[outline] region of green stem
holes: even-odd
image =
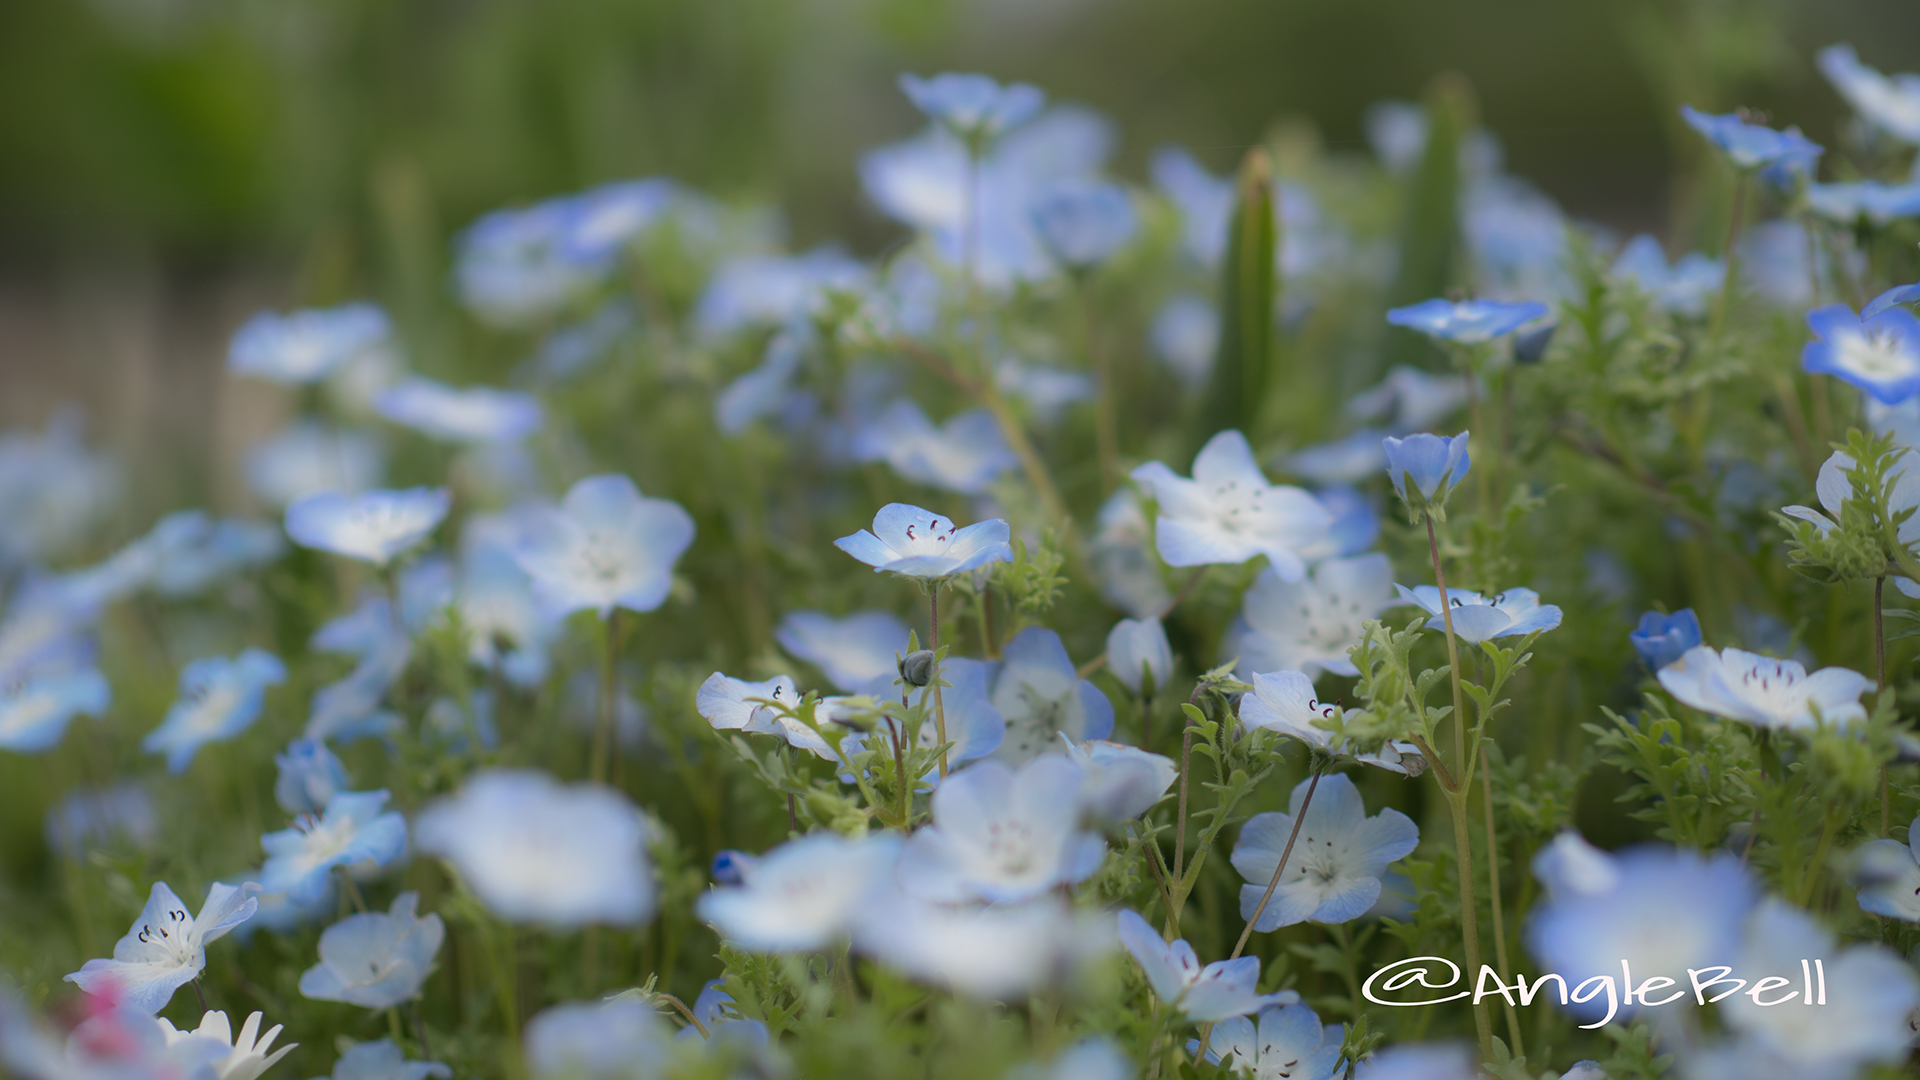
[[[1325,766],[1324,760],[1314,768],[1299,811],[1295,815],[1289,835],[1272,876],[1259,902],[1246,923],[1229,960],[1236,959],[1240,956],[1280,881]]]
[[[619,645],[621,609],[616,607],[603,622],[603,651],[601,659],[598,707],[590,754],[589,774],[593,783],[604,783],[608,775],[608,767],[614,741],[616,678]]]
[[[947,730],[945,721],[943,700],[941,691],[939,666],[937,664],[931,675],[936,722],[936,737],[940,747],[938,770],[940,777],[944,779],[948,772]],[[942,584],[935,582],[930,593],[930,648],[937,656],[940,648],[939,595]]]
[[[1509,964],[1503,913],[1499,865],[1500,846],[1498,840],[1490,767],[1487,755],[1482,750],[1480,759],[1488,853],[1488,866],[1491,908],[1496,959],[1503,977],[1513,970]],[[1516,1007],[1508,1000],[1504,1008],[1514,1056],[1524,1057],[1525,1051]]]
[[[1076,282],[1083,323],[1084,345],[1095,380],[1096,395],[1095,435],[1102,494],[1112,493],[1117,481],[1119,453],[1117,423],[1117,407],[1109,358],[1099,346],[1094,296],[1090,280],[1082,274]]]
[[[1713,312],[1709,333],[1709,340],[1718,340],[1732,302],[1737,282],[1738,256],[1737,242],[1742,228],[1749,177],[1746,170],[1741,170],[1737,178],[1723,257],[1726,263],[1721,292]]]
[[[1886,691],[1886,655],[1883,607],[1884,575],[1874,578],[1872,622],[1874,636],[1876,671],[1876,695]],[[1880,837],[1885,840],[1890,834],[1890,787],[1888,765],[1882,762],[1879,771],[1880,820]]]

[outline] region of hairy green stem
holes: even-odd
[[[1279,858],[1274,872],[1259,902],[1247,921],[1228,960],[1236,959],[1240,956],[1278,885],[1287,864],[1325,766],[1324,761],[1314,768],[1300,808],[1294,817],[1288,839]]]

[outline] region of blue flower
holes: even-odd
[[[362,913],[350,916],[324,930],[318,943],[320,963],[302,973],[298,986],[301,995],[311,999],[343,1002],[372,1009],[389,1008],[417,997],[445,938],[445,926],[438,914],[416,917],[418,893],[405,892],[396,897],[387,913]]]
[[[702,334],[719,335],[758,325],[785,325],[805,320],[829,290],[856,290],[867,280],[866,268],[837,247],[828,245],[799,256],[756,254],[738,256],[719,267],[699,299],[693,319]]]
[[[1023,401],[1036,424],[1043,426],[1051,425],[1065,406],[1092,398],[1094,394],[1093,382],[1087,375],[1044,364],[1025,364],[1013,359],[1000,361],[994,372],[995,385],[1008,397]]]
[[[1820,306],[1807,314],[1807,322],[1817,337],[1803,347],[1802,362],[1807,372],[1830,374],[1861,388],[1884,404],[1896,404],[1920,392],[1920,320],[1904,308],[1892,307],[1864,320],[1843,304]]]
[[[1405,741],[1388,741],[1375,753],[1358,754],[1343,742],[1336,747],[1332,733],[1315,725],[1337,715],[1337,707],[1320,701],[1311,679],[1303,671],[1289,669],[1254,673],[1251,677],[1253,690],[1240,696],[1239,714],[1242,724],[1249,729],[1263,729],[1287,736],[1320,750],[1351,756],[1357,761],[1403,775],[1418,776],[1428,764],[1415,744]]]
[[[287,668],[276,656],[259,649],[248,649],[234,658],[211,657],[193,661],[183,668],[179,677],[179,696],[160,725],[143,738],[142,748],[150,753],[165,753],[170,771],[177,774],[185,770],[201,746],[211,742],[231,740],[252,725],[259,716],[267,688],[286,681]]]
[[[17,429],[0,434],[0,566],[39,565],[66,554],[83,541],[109,509],[120,506],[121,473],[111,457],[89,451],[83,440],[79,417],[76,411],[63,410],[50,420],[43,435]]]
[[[1129,822],[1144,815],[1166,797],[1178,776],[1178,768],[1170,758],[1131,746],[1102,739],[1077,743],[1071,737],[1061,736],[1061,742],[1068,758],[1081,769],[1082,779],[1079,796],[1082,808],[1090,821],[1105,825]]]
[[[1702,642],[1702,631],[1697,616],[1690,607],[1670,614],[1651,611],[1643,613],[1636,628],[1630,635],[1632,645],[1648,668],[1656,672],[1680,659],[1682,655]]]
[[[1487,342],[1513,332],[1525,324],[1548,315],[1550,310],[1546,304],[1534,301],[1506,302],[1495,300],[1471,300],[1457,303],[1441,299],[1432,299],[1414,305],[1390,310],[1386,317],[1389,324],[1416,330],[1434,339],[1459,344],[1478,344]]]
[[[1286,469],[1316,484],[1351,485],[1371,478],[1387,465],[1382,445],[1383,431],[1375,428],[1362,428],[1343,438],[1306,447],[1292,453],[1286,458]]]
[[[1814,213],[1839,225],[1850,228],[1862,225],[1883,228],[1893,221],[1920,216],[1920,180],[1893,185],[1870,180],[1810,185],[1806,193],[1807,208]]]
[[[305,384],[324,378],[360,354],[389,345],[391,325],[382,309],[369,303],[354,303],[328,309],[306,309],[283,315],[267,311],[254,315],[234,335],[229,346],[228,365],[230,371],[286,384]]]
[[[954,744],[948,755],[950,765],[973,760],[995,753],[1005,738],[1007,722],[991,698],[989,682],[994,670],[992,664],[961,657],[950,657],[942,662],[938,673],[947,686],[942,690],[941,707],[945,713],[947,741]],[[857,688],[859,693],[876,701],[902,697],[903,689],[891,669]],[[937,726],[931,719],[934,706],[929,687],[905,694],[925,709],[928,720],[919,728],[918,745],[930,749],[938,745]],[[885,741],[883,734],[853,733],[842,742],[842,753],[848,757],[870,740]],[[938,766],[934,764],[922,777],[930,788],[940,783]],[[843,699],[828,698],[821,716],[830,718],[832,707]]]
[[[514,556],[520,525],[512,516],[480,514],[469,517],[464,524],[460,572],[454,602],[468,636],[468,660],[477,667],[497,671],[516,687],[531,687],[544,683],[549,667],[548,649],[559,632],[560,624],[537,602],[530,577]]]
[[[604,265],[618,256],[621,250],[668,214],[681,194],[678,185],[666,178],[649,178],[609,183],[575,195],[567,203],[567,214],[557,242],[564,257],[577,264],[589,266]]]
[[[1017,1001],[1042,988],[1083,977],[1090,967],[1113,951],[1115,936],[1112,917],[1074,907],[1053,894],[1020,904],[953,905],[923,900],[901,892],[877,901],[855,927],[854,949],[899,973],[976,997]]]
[[[1143,970],[1156,995],[1188,1021],[1206,1023],[1244,1016],[1269,1006],[1296,1004],[1300,994],[1291,990],[1265,996],[1255,991],[1260,975],[1260,959],[1251,956],[1201,965],[1191,945],[1183,939],[1167,942],[1138,913],[1124,908],[1118,915],[1119,939]]]
[[[858,612],[840,619],[818,611],[805,610],[787,613],[774,632],[776,640],[791,656],[819,667],[834,686],[851,692],[877,678],[889,678],[894,676],[897,656],[905,652],[909,630],[905,623],[890,613],[879,611]]]
[[[51,749],[58,744],[73,716],[81,714],[98,717],[104,714],[112,699],[111,686],[98,670],[86,668],[75,671],[29,675],[0,689],[0,748],[22,753],[40,753]]]
[[[143,540],[149,560],[147,583],[162,596],[177,597],[199,593],[217,580],[237,571],[270,563],[279,558],[285,547],[280,528],[269,522],[237,518],[214,518],[200,510],[185,510],[163,517]]]
[[[140,850],[149,850],[160,829],[153,798],[138,782],[124,782],[110,788],[77,790],[65,796],[46,814],[45,833],[49,849],[73,860],[83,859],[91,849],[124,839]]]
[[[358,492],[377,486],[384,469],[383,456],[377,439],[363,431],[333,429],[316,422],[302,420],[247,450],[243,466],[249,490],[268,503],[281,508],[303,497],[325,491]]]
[[[1369,818],[1357,788],[1343,773],[1322,775],[1312,801],[1306,808],[1296,844],[1278,884],[1253,929],[1264,932],[1310,920],[1330,924],[1347,922],[1364,914],[1379,898],[1387,865],[1411,853],[1418,844],[1419,830],[1409,817],[1388,807]],[[1241,917],[1250,918],[1266,892],[1311,782],[1303,780],[1292,790],[1288,812],[1255,814],[1242,829],[1230,861],[1246,882],[1240,890]]]
[[[288,507],[284,518],[287,534],[295,543],[381,566],[420,543],[442,522],[451,507],[451,493],[445,488],[421,488],[382,490],[353,494],[323,492],[301,498]]]
[[[881,415],[859,431],[852,443],[855,460],[887,462],[899,475],[916,482],[965,494],[983,494],[998,477],[1018,466],[1018,458],[1008,446],[992,413],[981,407],[952,416],[945,424],[936,428],[915,403],[903,398],[893,403]]]
[[[1688,254],[1669,267],[1659,241],[1643,233],[1628,243],[1612,265],[1610,272],[1614,278],[1634,285],[1661,309],[1675,314],[1696,318],[1704,315],[1711,299],[1724,283],[1725,263],[1696,252]]]
[[[385,419],[414,429],[433,438],[459,443],[482,443],[520,439],[540,429],[544,418],[538,402],[528,394],[482,386],[459,388],[413,376],[375,395],[373,409]]]
[[[1572,224],[1557,204],[1528,183],[1509,176],[1489,175],[1470,184],[1464,198],[1462,229],[1478,281],[1489,296],[1519,299],[1551,299],[1573,295],[1576,287],[1568,272],[1568,237]]]
[[[1214,176],[1184,148],[1164,147],[1155,152],[1150,164],[1150,170],[1155,183],[1181,213],[1183,247],[1193,259],[1209,269],[1216,266],[1224,253],[1235,196],[1233,181]]]
[[[1404,1043],[1384,1048],[1361,1063],[1354,1075],[1355,1080],[1476,1080],[1483,1074],[1476,1064],[1476,1057],[1470,1045],[1460,1043]],[[1562,1075],[1562,1080],[1591,1080],[1585,1076],[1577,1076],[1578,1065],[1574,1069]]]
[[[1130,475],[1159,503],[1154,535],[1161,558],[1169,565],[1179,567],[1242,562],[1264,554],[1279,574],[1294,581],[1306,574],[1305,551],[1325,542],[1334,517],[1305,489],[1267,483],[1243,434],[1232,429],[1214,435],[1194,458],[1191,479],[1180,478],[1158,460],[1138,467]]]
[[[1090,681],[1080,678],[1057,632],[1036,626],[1024,629],[1004,645],[1001,659],[987,663],[991,702],[1005,720],[1005,734],[993,757],[1007,765],[1019,766],[1053,749],[1057,735],[1080,741],[1105,739],[1113,732],[1114,712],[1110,699]]]
[[[1059,186],[1039,199],[1032,212],[1037,233],[1055,259],[1070,269],[1084,270],[1107,260],[1131,239],[1136,230],[1136,219],[1131,200],[1125,189],[1105,181],[1080,181]]]
[[[1874,681],[1850,669],[1834,666],[1809,673],[1799,661],[1778,659],[1729,647],[1717,652],[1703,645],[1688,650],[1682,657],[1658,670],[1660,685],[1681,702],[1699,710],[1768,729],[1808,729],[1822,723],[1844,727],[1866,720],[1867,712],[1859,698],[1874,686]]]
[[[603,304],[591,315],[578,322],[556,329],[543,340],[536,355],[528,366],[532,375],[539,381],[556,382],[571,378],[585,371],[608,354],[637,322],[633,306],[624,300],[616,299]]]
[[[1861,320],[1869,320],[1880,313],[1896,306],[1911,305],[1920,300],[1920,283],[1892,287],[1878,295],[1861,310],[1860,315]]]
[[[1717,147],[1733,166],[1741,170],[1751,170],[1784,161],[1803,162],[1820,155],[1822,148],[1806,139],[1797,128],[1789,128],[1784,132],[1747,122],[1737,114],[1714,115],[1703,113],[1690,106],[1681,106],[1681,115],[1688,124]]]
[[[525,208],[496,211],[481,218],[458,239],[454,281],[463,304],[484,322],[501,327],[522,327],[544,320],[569,305],[604,275],[608,266],[601,260],[582,261],[567,242],[576,219],[567,200],[551,200]]]
[[[1475,644],[1504,637],[1549,631],[1560,625],[1563,614],[1558,606],[1541,604],[1535,590],[1523,588],[1507,589],[1490,597],[1468,590],[1449,588],[1445,596],[1451,608],[1454,634],[1462,641]],[[1395,584],[1404,602],[1421,608],[1431,614],[1425,625],[1430,629],[1444,629],[1446,621],[1441,610],[1440,590],[1434,586],[1421,585],[1411,589]]]
[[[711,875],[716,885],[727,886],[736,886],[744,884],[746,878],[760,863],[762,857],[731,849],[723,849],[715,854],[710,867]]]
[[[1314,497],[1335,517],[1323,547],[1309,548],[1304,554],[1311,558],[1352,556],[1373,546],[1380,534],[1381,522],[1372,499],[1351,486],[1336,484],[1313,490]],[[1374,448],[1383,454],[1377,440]]]
[[[643,612],[659,608],[671,589],[674,564],[692,543],[696,526],[684,508],[671,500],[644,497],[625,475],[607,474],[584,479],[574,484],[559,507],[538,507],[527,512],[513,556],[533,581],[534,594],[548,613],[555,615],[590,609],[607,618],[616,606]]]
[[[1099,834],[1079,829],[1081,772],[1068,758],[1050,754],[1033,758],[1016,772],[998,761],[985,761],[950,774],[931,796],[931,824],[910,836],[901,852],[898,876],[902,886],[914,895],[940,902],[986,901],[1003,904],[1031,899],[1059,885],[1077,883],[1092,875],[1104,860],[1108,847]]]
[[[1316,1012],[1295,1000],[1281,1004],[1270,1004],[1261,1009],[1256,1022],[1237,1015],[1215,1025],[1209,1034],[1204,1058],[1210,1063],[1224,1065],[1227,1070],[1265,1080],[1284,1076],[1292,1080],[1326,1080],[1345,1075],[1341,1053],[1345,1035],[1344,1025],[1321,1025]],[[1456,1080],[1439,1074],[1414,1073],[1405,1080]],[[1188,1053],[1198,1053],[1199,1041],[1189,1040]],[[1458,1079],[1469,1080],[1471,1065]]]
[[[331,1072],[331,1080],[427,1080],[431,1078],[450,1080],[452,1073],[450,1067],[440,1062],[407,1060],[402,1049],[387,1037],[372,1041],[357,1043],[342,1051]]]
[[[792,329],[784,329],[770,338],[759,367],[737,378],[727,386],[715,400],[714,412],[716,427],[725,435],[738,435],[759,418],[776,414],[793,399],[792,378],[797,373],[804,358],[805,335]]]
[[[740,1018],[733,998],[723,988],[723,979],[708,980],[691,1008],[705,1032],[691,1025],[676,1033],[675,1038],[682,1040],[699,1039],[733,1041],[746,1046],[765,1046],[771,1037],[764,1022]]]
[[[512,922],[534,922],[556,927],[577,927],[593,924],[633,926],[644,922],[655,909],[655,886],[644,848],[649,834],[641,814],[623,794],[605,787],[587,784],[564,785],[539,771],[494,769],[472,774],[455,794],[431,804],[417,817],[416,834],[420,851],[444,857],[473,892],[495,915]]]
[[[1412,497],[1408,490],[1409,479],[1424,503],[1445,502],[1448,494],[1465,478],[1471,467],[1469,451],[1469,432],[1464,431],[1455,436],[1447,437],[1422,433],[1401,438],[1387,437],[1382,440],[1389,475],[1399,495],[1411,503]]]
[[[1171,675],[1172,659],[1171,648],[1160,619],[1122,619],[1113,626],[1107,638],[1106,655],[1108,665],[1116,677],[1132,691],[1139,694],[1145,681],[1151,679],[1150,687],[1164,691]]]
[[[1183,383],[1191,388],[1203,383],[1211,371],[1219,338],[1219,316],[1215,305],[1196,295],[1175,296],[1162,306],[1152,324],[1150,339],[1155,355],[1168,364]]]
[[[164,883],[154,883],[148,901],[131,928],[115,945],[113,958],[88,960],[80,970],[64,977],[89,994],[116,997],[123,1007],[150,1014],[159,1013],[180,986],[194,980],[206,966],[205,946],[252,917],[257,907],[255,885],[231,886],[214,883],[197,915],[189,915],[183,901]]]
[[[535,1080],[631,1080],[668,1074],[669,1053],[674,1044],[662,1020],[651,1005],[624,996],[592,1002],[570,1002],[548,1007],[527,1022],[522,1041],[527,1073]]]
[[[804,952],[824,948],[851,934],[868,901],[889,882],[901,845],[898,836],[881,832],[852,840],[826,830],[780,844],[741,869],[739,883],[711,890],[696,902],[695,912],[728,942],[754,952]]]
[[[321,814],[333,796],[347,790],[350,785],[344,766],[322,740],[303,737],[289,743],[285,753],[274,756],[278,772],[274,788],[276,803],[291,814]]]
[[[1888,134],[1905,143],[1920,146],[1920,75],[1900,74],[1889,77],[1862,63],[1851,45],[1837,44],[1821,50],[1817,58],[1820,69],[1861,117]]]
[[[1045,102],[1045,94],[1035,87],[1020,83],[1003,85],[983,74],[944,73],[927,78],[904,73],[899,79],[899,87],[917,109],[958,136],[971,142],[988,141],[1026,123],[1038,115]]]
[[[877,511],[871,528],[836,540],[834,546],[879,571],[926,580],[939,580],[996,562],[1013,562],[1009,525],[1003,519],[992,519],[957,529],[950,519],[909,504],[891,503]]]
[[[304,816],[287,829],[261,836],[261,845],[268,856],[261,870],[260,886],[265,893],[285,893],[296,906],[308,903],[329,886],[329,873],[337,866],[357,874],[385,867],[400,858],[407,846],[407,822],[398,811],[384,811],[390,793],[381,790],[370,792],[343,792],[333,795],[320,817]]]

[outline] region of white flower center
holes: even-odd
[[[1270,489],[1263,485],[1255,486],[1243,485],[1240,481],[1230,480],[1213,488],[1210,493],[1215,522],[1226,531],[1238,534],[1250,534],[1257,528],[1262,515],[1262,500]]]
[[[1911,376],[1920,372],[1920,360],[1905,348],[1902,337],[1887,331],[1870,333],[1849,333],[1840,336],[1836,342],[1836,361],[1843,369],[1873,380],[1887,380]]]
[[[182,909],[170,909],[162,914],[160,920],[142,924],[136,935],[140,941],[161,946],[175,963],[184,966],[192,962],[192,950],[190,944],[194,920]]]
[[[986,831],[986,853],[988,858],[1004,876],[1017,877],[1031,869],[1036,860],[1033,830],[1027,822],[1007,819],[987,823]]]

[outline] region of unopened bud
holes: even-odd
[[[932,681],[934,672],[935,654],[932,650],[921,649],[907,654],[898,661],[898,671],[901,678],[908,684],[915,687],[925,687]]]

